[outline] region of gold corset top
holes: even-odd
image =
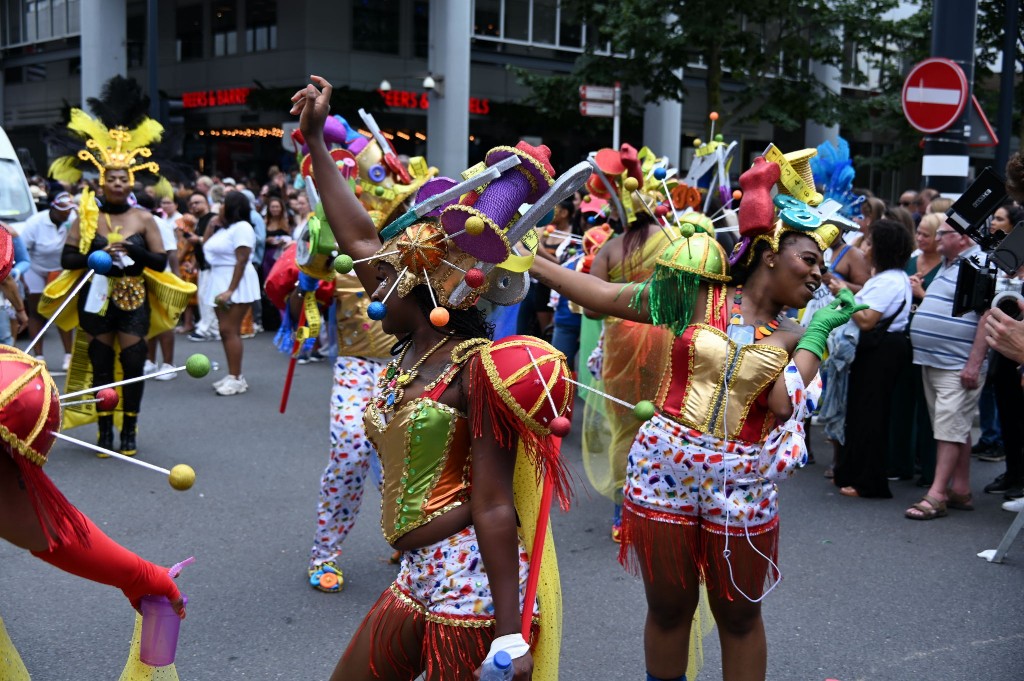
[[[774,414],[768,409],[767,398],[769,390],[789,362],[787,349],[767,343],[754,343],[738,346],[722,331],[708,324],[692,324],[674,342],[671,355],[671,366],[660,388],[658,400],[664,411],[689,427],[717,437],[753,442],[760,442],[775,425]]]
[[[453,408],[424,396],[405,403],[397,409],[385,425],[373,401],[364,413],[364,423],[368,436],[380,455],[384,477],[382,492],[382,531],[387,541],[392,544],[405,534],[469,500],[471,483],[471,464],[470,433],[466,417]]]

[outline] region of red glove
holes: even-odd
[[[145,560],[117,543],[105,534],[83,514],[82,518],[86,527],[87,537],[85,542],[67,542],[50,551],[31,552],[37,557],[66,572],[97,582],[120,588],[133,607],[138,610],[141,597],[145,595],[163,595],[173,603],[182,599],[178,589],[168,574],[168,570]],[[185,617],[183,609],[180,616]]]

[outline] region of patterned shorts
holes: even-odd
[[[452,536],[426,547],[403,552],[399,574],[391,587],[392,592],[408,605],[425,615],[428,621],[463,626],[470,620],[473,626],[488,626],[494,622],[494,608],[489,583],[480,552],[475,530],[472,525]],[[529,568],[528,554],[520,540],[519,549],[519,573],[520,611],[522,611]],[[539,616],[539,606],[534,604],[534,617]]]
[[[761,445],[722,440],[703,434],[659,417],[642,424],[628,455],[624,499],[638,511],[649,510],[666,522],[687,523],[700,519],[714,523],[754,527],[771,522],[777,515],[777,488],[774,482],[762,478],[758,471]]]

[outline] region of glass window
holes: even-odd
[[[191,5],[178,8],[176,14],[176,57],[178,62],[198,59],[202,59],[204,55],[202,35],[203,31],[202,18],[203,5]]]
[[[530,0],[505,0],[504,38],[519,40],[528,40],[530,3]]]
[[[413,28],[414,56],[420,58],[427,58],[429,47],[429,2],[426,0],[415,0],[413,11],[414,15]]]
[[[80,18],[81,4],[80,0],[67,0],[68,32],[73,34],[80,32]]]
[[[0,159],[0,218],[13,221],[26,219],[35,212],[32,197],[25,179],[25,174],[20,164],[16,161],[8,159]]]
[[[39,40],[45,40],[52,37],[51,14],[51,4],[50,0],[36,0],[37,26],[37,36]]]
[[[134,14],[127,17],[126,27],[127,43],[127,64],[128,68],[140,67],[144,64],[145,50],[147,33],[146,18],[144,14]]]
[[[52,0],[52,28],[54,37],[59,37],[67,35],[68,30],[67,21],[67,6],[65,0]]]
[[[500,36],[500,0],[477,0],[475,4],[474,25],[474,34],[486,36]]]
[[[578,18],[576,13],[563,6],[561,9],[559,21],[559,45],[571,48],[583,48],[583,38],[582,23]]]
[[[353,32],[353,46],[355,50],[393,54],[399,54],[399,30],[398,26],[399,8],[399,0],[353,0],[352,28]]]
[[[22,39],[22,30],[23,18],[21,4],[20,0],[3,0],[2,4],[3,10],[0,20],[0,44],[9,45],[20,43]]]
[[[214,47],[214,53],[215,57],[237,54],[238,50],[237,40],[238,36],[237,15],[235,0],[216,0],[211,7],[211,29]]]
[[[23,40],[27,42],[34,42],[37,38],[37,0],[25,0],[24,5],[24,33]]]
[[[557,23],[557,10],[558,0],[533,0],[533,33],[532,38],[534,42],[553,45],[557,43],[555,34]]]
[[[249,0],[246,4],[246,52],[254,52],[277,49],[276,0]]]

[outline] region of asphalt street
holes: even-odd
[[[309,588],[306,575],[319,478],[327,458],[327,420],[331,370],[327,363],[299,366],[286,415],[277,412],[287,361],[272,348],[270,333],[245,342],[244,370],[250,392],[236,397],[218,397],[210,387],[226,366],[220,344],[177,341],[179,365],[191,352],[204,351],[222,367],[208,378],[148,383],[140,419],[139,458],[165,467],[188,462],[198,473],[193,490],[176,493],[161,475],[58,441],[46,469],[67,495],[111,536],[149,559],[167,565],[194,554],[196,561],[178,580],[190,601],[178,648],[177,669],[181,681],[326,679],[364,614],[396,574],[379,527],[379,494],[369,489],[357,526],[344,547],[345,591],[331,596]],[[1011,549],[1006,564],[990,564],[975,554],[995,547],[1014,517],[1000,508],[1001,497],[982,494],[981,488],[1003,469],[1002,464],[974,462],[972,473],[977,510],[927,522],[904,520],[903,510],[923,493],[909,482],[893,482],[894,500],[845,499],[822,476],[823,464],[807,467],[782,485],[781,585],[765,600],[770,679],[802,681],[1024,680],[1024,536]],[[6,543],[0,542],[0,612],[35,681],[116,680],[126,660],[134,613],[119,591],[67,575]],[[610,530],[611,503],[580,483],[573,511],[554,514],[554,530],[562,576],[564,612],[561,678],[567,681],[643,679],[642,633],[645,611],[642,585],[619,568]],[[704,641],[705,667],[700,679],[721,678],[718,638],[713,630]],[[578,431],[565,440],[565,453],[582,482]],[[88,425],[68,433],[92,442],[96,432]],[[816,427],[813,440],[819,462],[828,457]],[[46,343],[51,366],[59,366],[58,342]]]

